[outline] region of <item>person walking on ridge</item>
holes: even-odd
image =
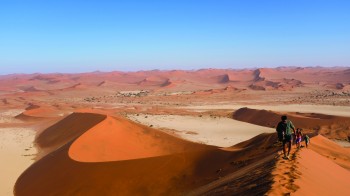
[[[276,130],[279,136],[282,140],[282,144],[283,152],[284,156],[283,159],[289,159],[289,156],[292,144],[293,137],[292,135],[296,133],[295,128],[293,124],[290,120],[287,120],[287,116],[285,115],[284,114],[281,118],[281,120],[278,124]],[[287,146],[288,150],[287,152],[286,148]]]

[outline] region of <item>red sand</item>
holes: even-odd
[[[191,143],[150,128],[133,123],[121,118],[106,117],[99,114],[80,113],[71,115],[44,131],[38,138],[39,145],[43,147],[56,147],[51,152],[36,162],[21,175],[17,181],[15,188],[16,195],[26,195],[30,193],[34,195],[45,195],[49,194],[60,195],[113,195],[118,194],[122,195],[149,194],[155,195],[164,194],[181,194],[215,181],[220,176],[225,176],[233,172],[237,172],[248,165],[255,164],[257,160],[274,154],[277,149],[271,146],[276,139],[275,135],[264,134],[232,148],[241,150],[221,150],[216,147]],[[266,193],[266,187],[261,186],[257,192]],[[247,187],[240,190],[247,193],[253,191]],[[92,144],[92,152],[84,150],[83,146],[90,148]],[[262,177],[262,182],[269,181],[267,177]],[[71,157],[78,160],[79,162],[72,160]],[[213,188],[220,188],[219,184]],[[248,184],[250,179],[245,179]],[[242,176],[237,174],[237,178]]]
[[[134,123],[120,117],[113,117],[117,114],[125,115],[125,113],[199,115],[227,116],[233,112],[228,110],[214,110],[206,112],[188,111],[180,106],[229,103],[268,105],[273,104],[300,104],[349,105],[350,68],[278,68],[273,69],[224,70],[218,69],[207,69],[192,71],[161,71],[157,70],[134,72],[97,72],[78,74],[29,74],[0,76],[1,95],[0,109],[28,109],[16,117],[25,122],[32,119],[28,124],[41,123],[61,119],[61,120],[38,134],[36,143],[40,151],[37,161],[18,178],[15,188],[16,195],[155,195],[179,195],[186,193],[216,195],[264,195],[270,190],[280,195],[285,193],[308,194],[332,194],[339,190],[341,194],[348,194],[348,171],[350,167],[349,149],[342,148],[326,138],[348,140],[350,123],[350,118],[312,113],[291,113],[287,114],[297,127],[301,127],[311,136],[322,134],[311,139],[310,148],[297,153],[294,160],[286,163],[279,159],[277,152],[281,148],[274,145],[276,134],[262,134],[232,147],[224,149],[185,141],[157,130]],[[235,112],[233,117],[239,120],[272,128],[278,123],[281,113],[261,110],[253,110],[244,108]],[[122,91],[139,91],[143,89],[143,94],[123,94]],[[274,181],[285,186],[279,187],[272,186]],[[64,118],[59,116],[79,111]],[[283,179],[285,172],[289,172],[288,178]],[[329,186],[328,190],[322,189]]]
[[[345,195],[343,196],[350,195],[350,171],[343,168],[339,166],[330,160],[320,155],[312,150],[307,149],[303,149],[300,153],[298,168],[301,174],[299,179],[297,179],[294,183],[300,187],[295,193],[295,195]]]
[[[330,140],[320,135],[317,136],[312,138],[312,145],[310,142],[310,149],[328,158],[336,163],[341,166],[350,171],[350,148],[346,148],[342,147]]]
[[[169,155],[179,153],[189,152],[208,149],[208,147],[199,144],[186,141],[169,135],[151,128],[135,124],[124,119],[120,118],[107,117],[106,119],[87,131],[76,140],[74,141],[69,150],[69,156],[74,160],[82,162],[95,162],[116,161],[125,160],[146,158]]]

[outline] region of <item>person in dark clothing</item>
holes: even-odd
[[[276,129],[279,143],[280,142],[284,141],[283,140],[284,133],[286,129],[286,123],[284,121],[280,121],[277,126]]]
[[[290,149],[291,151],[292,142],[293,136],[292,138],[293,132],[295,136],[295,128],[293,124],[290,120],[287,120],[287,116],[283,115],[281,118],[281,122],[279,122],[276,128],[277,133],[280,141],[282,141],[282,144],[284,156],[283,158],[285,159],[289,159]],[[287,146],[288,150],[287,152],[286,148]]]

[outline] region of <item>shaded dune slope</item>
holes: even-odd
[[[303,128],[307,132],[313,135],[321,134],[327,137],[327,138],[347,140],[350,135],[350,117],[345,117],[312,113],[297,113],[287,113],[288,117],[293,123],[297,127]],[[276,112],[264,110],[259,110],[247,108],[241,108],[234,112],[232,116],[234,119],[258,125],[262,126],[271,127],[275,127],[278,123],[282,114]]]
[[[279,149],[272,145],[276,138],[274,134],[263,134],[230,148],[220,149],[216,147],[193,143],[166,134],[151,128],[134,123],[122,118],[90,113],[74,113],[44,131],[37,139],[38,146],[44,149],[50,149],[48,154],[36,162],[19,177],[15,186],[15,195],[58,195],[149,195],[182,194],[203,186],[218,180],[223,176],[237,172],[245,168],[248,171],[252,171],[250,167],[254,168],[257,160],[268,157],[272,164],[274,160],[273,155]],[[260,184],[254,183],[261,193],[266,192],[271,184],[270,177],[266,174]],[[252,185],[247,178],[244,182],[247,192]],[[236,179],[238,175],[229,181],[236,180],[234,183],[237,188],[242,181]],[[222,186],[215,186],[205,191],[211,191]]]

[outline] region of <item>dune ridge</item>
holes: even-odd
[[[296,127],[303,128],[305,132],[314,135],[321,134],[327,137],[327,138],[336,139],[348,140],[350,133],[349,126],[350,128],[350,118],[348,117],[311,113],[291,112],[287,113],[288,119],[290,119]],[[246,108],[240,108],[233,113],[232,117],[234,119],[258,125],[262,126],[271,127],[271,128],[275,127],[280,120],[281,115],[284,115],[284,113],[278,113],[273,111],[261,110]]]
[[[37,139],[38,145],[44,149],[52,149],[23,173],[18,179],[15,186],[15,195],[25,195],[29,192],[35,195],[55,194],[60,195],[80,194],[87,195],[94,195],[98,194],[109,195],[121,194],[125,195],[144,194],[180,194],[209,183],[218,179],[218,177],[226,175],[255,162],[268,154],[273,155],[277,149],[271,145],[276,138],[273,134],[264,134],[251,140],[258,145],[252,146],[247,142],[228,149],[220,149],[214,146],[192,143],[144,126],[133,123],[119,117],[112,117],[100,114],[82,113],[73,113],[67,117],[42,132]],[[146,156],[134,149],[135,153],[118,155],[117,149],[130,147],[123,134],[127,137],[142,137],[137,143],[131,143],[145,148],[144,144],[150,145]],[[113,147],[111,152],[103,154],[99,149],[91,154],[84,152],[84,145],[91,147],[92,143],[87,143],[92,139],[96,143],[95,147],[108,139],[113,142],[107,143],[102,149],[111,148],[115,143],[122,142]],[[160,142],[161,148],[152,144],[152,139],[146,139],[150,134],[163,139],[164,143]],[[99,140],[109,127],[111,132],[117,130],[124,132],[115,135],[108,133]],[[262,192],[267,191],[265,187]],[[128,132],[134,130],[132,134]]]
[[[186,141],[179,138],[175,138],[165,133],[140,125],[137,126],[127,120],[115,117],[107,116],[104,120],[84,133],[70,145],[68,154],[73,160],[83,162],[97,162],[116,161],[136,159],[147,158],[159,156],[163,156],[180,153],[209,149],[210,147]]]
[[[172,136],[158,130],[132,122],[121,117],[87,112],[80,112],[71,114],[45,130],[37,137],[36,141],[42,152],[42,156],[17,179],[14,191],[15,195],[25,195],[29,192],[35,195],[47,195],[48,193],[56,195],[113,195],[117,194],[126,195],[144,194],[159,195],[169,194],[202,195],[224,195],[233,193],[247,195],[255,194],[262,195],[266,194],[275,195],[293,193],[297,195],[321,191],[317,190],[312,191],[316,186],[309,181],[323,184],[332,182],[326,179],[318,179],[316,174],[320,168],[329,167],[336,168],[330,179],[335,180],[341,180],[349,176],[349,149],[343,148],[326,138],[320,135],[311,138],[310,148],[295,152],[291,164],[280,159],[280,146],[276,145],[277,134],[261,134],[231,147],[223,148],[194,143]],[[237,111],[236,116],[257,123],[263,123],[255,119],[255,115],[265,115],[266,118],[280,116],[270,111],[244,109]],[[327,115],[309,114],[299,114],[294,117],[304,119],[316,118],[332,119],[337,117]],[[347,193],[346,181],[337,186],[342,193]],[[319,163],[316,168],[310,168],[310,164]]]
[[[299,150],[293,148],[291,152],[292,154],[291,160],[287,161],[283,159],[278,160],[272,172],[274,182],[267,194],[268,195],[284,195],[288,194],[299,195],[332,195],[336,189],[337,195],[348,195],[350,192],[348,185],[350,181],[350,170],[340,166],[336,161],[318,153],[330,153],[322,150],[314,151],[312,145],[320,146],[327,148],[324,142],[319,141],[321,140],[327,140],[328,144],[333,142],[319,135],[312,138],[310,148],[302,148]],[[349,153],[339,152],[335,157],[347,156]],[[333,143],[332,146],[341,147]]]

